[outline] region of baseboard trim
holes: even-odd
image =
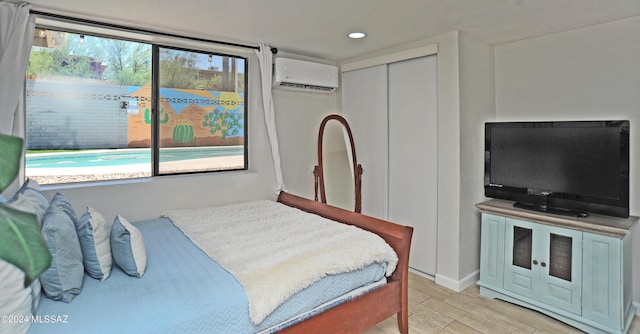
[[[410,272],[424,278],[428,279],[432,281],[435,281],[435,277],[433,275],[425,273],[421,271],[409,267],[409,272]]]
[[[410,268],[409,271],[426,278],[432,280],[434,280],[436,284],[440,285],[457,292],[460,292],[476,283],[479,279],[479,270],[474,271],[462,279],[460,280],[455,280],[441,274],[435,274],[435,281],[433,276],[425,274],[419,271],[414,270]],[[640,317],[640,302],[635,302],[634,300],[633,304],[636,309],[635,315]]]
[[[440,285],[457,292],[460,292],[476,283],[479,278],[479,269],[471,273],[460,280],[455,280],[445,276],[441,274],[436,274],[435,279],[436,284]]]

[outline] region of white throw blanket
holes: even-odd
[[[244,288],[249,302],[249,311],[252,322],[257,325],[291,296],[327,275],[342,273],[360,269],[374,262],[387,262],[387,277],[394,271],[398,260],[396,253],[381,237],[361,229],[332,221],[277,202],[266,200],[193,210],[172,211],[162,215],[171,219],[175,225],[183,231],[187,237],[234,276]]]

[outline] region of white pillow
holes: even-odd
[[[111,231],[111,248],[114,262],[128,275],[140,278],[144,273],[146,269],[147,261],[146,251],[142,235],[139,230],[121,216],[119,214],[115,219]]]
[[[112,222],[106,220],[101,214],[91,207],[87,207],[87,211],[79,218],[76,227],[83,255],[83,261],[86,272],[92,277],[104,281],[110,276],[112,265],[112,257],[110,241]]]
[[[7,262],[0,260],[0,316],[18,316],[24,319],[32,315],[32,286],[25,288],[24,285],[25,274],[18,268]],[[20,322],[16,321],[8,322],[2,321],[0,324],[0,333],[26,333],[30,326],[31,321]]]

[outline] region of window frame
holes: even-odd
[[[249,171],[249,133],[250,127],[249,116],[250,92],[249,81],[250,61],[249,56],[253,54],[255,47],[223,42],[211,41],[195,37],[188,37],[144,30],[86,20],[54,15],[44,15],[36,13],[36,29],[42,29],[62,31],[77,34],[149,44],[151,48],[152,67],[151,72],[151,117],[152,121],[150,137],[151,169],[151,178],[167,176],[232,172]],[[159,117],[157,112],[160,108],[160,71],[159,53],[160,48],[166,48],[183,51],[238,58],[244,59],[244,97],[243,120],[244,124],[243,167],[230,169],[216,169],[201,171],[160,172],[159,163],[160,152],[159,129]],[[78,184],[94,182],[113,182],[143,179],[148,177],[136,177],[107,180],[95,180],[74,182],[65,184]],[[66,183],[53,183],[50,185],[63,185]],[[25,106],[25,120],[27,110]]]
[[[202,50],[156,44],[152,44],[152,107],[151,113],[152,125],[151,141],[152,145],[152,177],[161,176],[210,173],[240,171],[245,171],[249,169],[248,153],[249,133],[248,102],[249,88],[248,83],[249,61],[248,57],[244,57],[216,52],[209,52],[210,55],[217,56],[227,56],[244,59],[244,96],[244,137],[243,168],[219,170],[199,171],[189,171],[170,173],[160,173],[160,143],[159,114],[156,110],[160,110],[160,86],[159,82],[160,78],[160,49],[162,48],[188,52],[206,53]]]

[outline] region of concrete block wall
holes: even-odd
[[[27,116],[27,149],[77,149],[100,148],[124,148],[128,147],[127,132],[128,122],[127,109],[120,109],[120,101],[128,101],[127,86],[114,85],[88,81],[84,82],[66,82],[40,79],[36,80],[27,80],[26,90]]]

